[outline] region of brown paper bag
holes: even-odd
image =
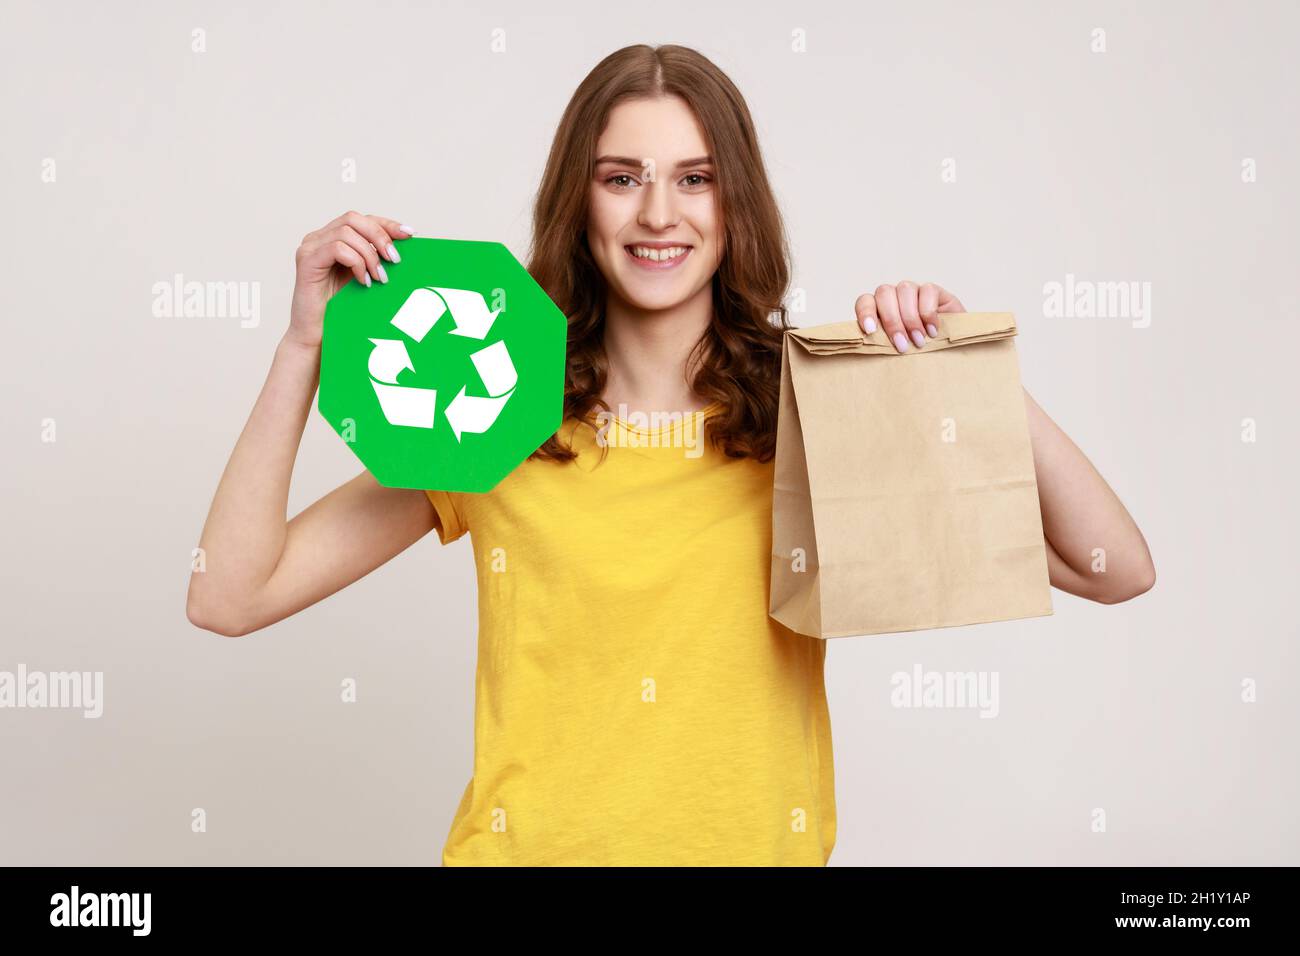
[[[938,315],[939,337],[899,355],[881,328],[868,336],[852,321],[793,330],[785,335],[774,481],[770,614],[792,630],[819,638],[899,632],[1053,614],[1035,472],[1014,340],[1016,323],[1011,313],[959,313]]]

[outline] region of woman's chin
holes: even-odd
[[[685,304],[691,297],[690,283],[680,281],[675,277],[672,282],[647,281],[643,278],[632,277],[623,282],[621,292],[624,299],[629,305],[637,309],[649,311],[660,311],[674,308]]]
[[[662,312],[669,311],[685,303],[685,298],[674,296],[654,296],[650,297],[636,296],[628,299],[629,304],[636,310],[648,312]]]

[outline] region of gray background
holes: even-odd
[[[432,535],[353,587],[271,628],[234,641],[194,629],[183,616],[190,557],[224,463],[261,385],[286,321],[298,238],[349,208],[392,216],[430,235],[501,240],[523,255],[532,199],[559,114],[579,81],[603,55],[632,42],[683,42],[710,56],[747,96],[791,235],[806,324],[849,319],[855,295],[900,278],[940,281],[973,310],[1015,311],[1024,384],[1108,478],[1146,533],[1159,573],[1155,590],[1122,606],[1092,604],[1057,591],[1052,618],[832,642],[828,657],[840,830],[832,864],[1299,864],[1295,599],[1297,147],[1293,5],[1208,3],[628,4],[70,4],[5,2],[2,56],[5,356],[1,669],[103,671],[106,712],[96,721],[69,710],[0,710],[0,862],[41,864],[252,863],[435,864],[471,766],[476,614],[469,538],[442,549]],[[925,669],[998,673],[1000,714],[892,708],[890,674]],[[1152,322],[1044,317],[1043,285],[1066,277],[1152,283]],[[190,280],[260,282],[261,319],[154,317],[152,285],[178,273]],[[291,514],[359,471],[352,454],[313,411],[294,478]],[[358,681],[358,703],[339,702],[343,679]],[[193,808],[207,811],[207,833],[190,832]],[[1258,702],[1242,702],[1242,680],[1258,681]],[[1242,419],[1255,419],[1258,441],[1242,442]],[[1257,161],[1258,181],[1242,182],[1243,159]],[[344,159],[356,160],[357,182],[340,181]],[[191,51],[193,29],[206,30],[207,52]],[[956,160],[957,182],[941,181],[943,159]],[[1095,27],[1106,30],[1106,53],[1091,52]],[[506,52],[491,53],[492,30],[505,30]],[[40,441],[46,418],[57,421],[57,442]],[[1093,808],[1105,809],[1106,833],[1092,832]],[[807,52],[791,50],[794,30],[806,30]],[[52,157],[58,181],[40,181]]]

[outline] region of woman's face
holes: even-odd
[[[680,96],[626,100],[612,109],[606,128],[598,139],[594,177],[591,184],[587,236],[590,250],[612,293],[638,309],[650,311],[673,309],[701,293],[710,294],[710,282],[722,257],[720,216],[717,206],[713,164],[696,117]]]

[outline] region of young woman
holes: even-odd
[[[825,642],[790,632],[768,616],[773,457],[788,266],[786,239],[745,101],[730,80],[702,55],[678,46],[622,48],[602,61],[580,85],[560,122],[537,197],[529,271],[570,319],[565,424],[489,494],[387,489],[363,472],[285,523],[287,496],[296,452],[317,385],[323,310],[345,281],[381,282],[411,229],[391,219],[349,212],[303,238],[290,319],[259,397],[221,480],[200,542],[209,555],[206,574],[192,576],[187,615],[197,626],[229,636],[246,635],[309,606],[377,568],[433,529],[444,544],[470,532],[477,569],[480,626],[473,771],[443,851],[444,865],[824,865],[836,839],[836,815],[829,717],[823,682]],[[1078,449],[1026,394],[1052,586],[1103,603],[1123,601],[1151,587],[1155,574],[1144,539],[1119,500]],[[938,285],[901,282],[859,297],[855,315],[868,332],[881,324],[901,351],[937,334],[932,317],[964,306]],[[1108,551],[1106,575],[1089,573],[1093,547]],[[666,425],[636,425],[641,413],[677,413]]]

